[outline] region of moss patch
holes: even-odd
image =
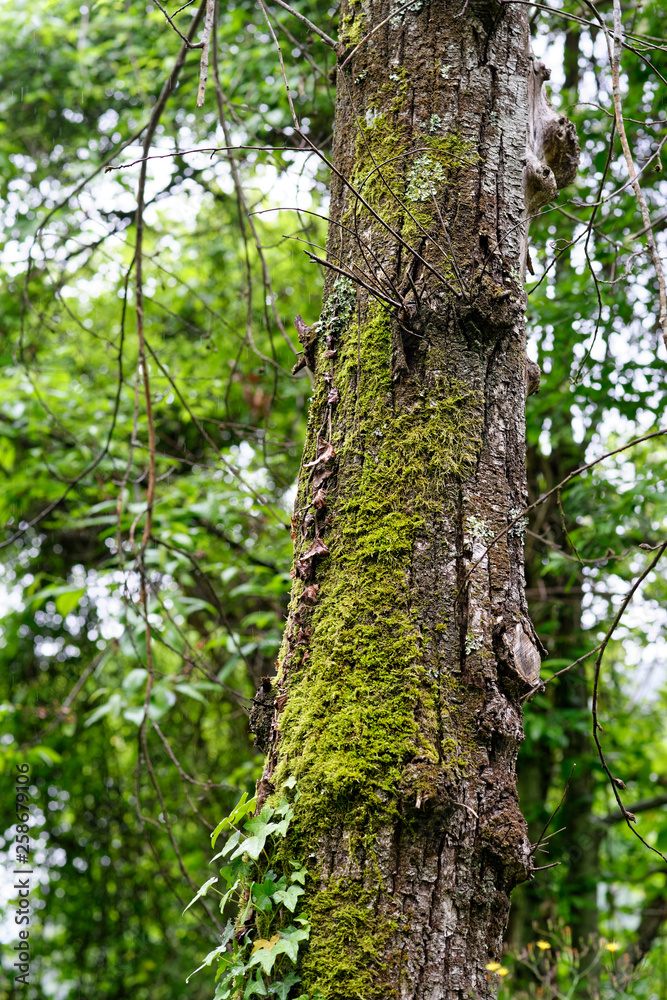
[[[396,995],[395,990],[386,985],[387,962],[381,962],[380,956],[386,955],[387,945],[398,927],[397,922],[377,918],[374,894],[360,886],[332,882],[308,901],[312,930],[308,949],[301,968],[306,988],[320,992],[324,1000],[347,1000],[351,997],[358,997],[364,1000],[389,1000]]]
[[[474,164],[479,159],[474,142],[463,139],[455,134],[444,135],[420,134],[411,137],[408,128],[397,119],[404,99],[399,85],[398,95],[393,99],[391,113],[377,113],[371,109],[366,114],[366,122],[360,126],[356,144],[356,156],[352,182],[368,204],[411,246],[424,238],[425,233],[440,229],[441,224],[432,202],[432,195],[439,195],[447,184],[451,183],[463,167]],[[368,215],[367,210],[352,196],[342,222],[351,226],[355,215]],[[446,264],[443,271],[451,278]]]
[[[422,171],[428,177],[429,163],[436,187],[441,186],[446,179],[451,179],[462,166],[474,164],[478,159],[474,142],[464,140],[455,134],[444,135],[420,134],[410,139],[406,126],[391,121],[387,113],[376,113],[371,110],[367,114],[366,123],[361,126],[357,137],[355,169],[353,175],[353,182],[369,203],[376,209],[387,203],[398,204],[390,192],[389,188],[402,198],[406,185],[406,179],[416,156],[423,158]],[[400,89],[396,100],[402,100]]]
[[[470,756],[470,744],[448,724],[444,743],[441,728],[450,713],[439,704],[442,683],[425,662],[423,639],[411,599],[409,575],[415,540],[429,518],[450,501],[452,486],[471,471],[477,458],[482,420],[482,403],[475,393],[444,374],[430,381],[398,415],[393,409],[391,371],[391,328],[387,312],[378,306],[362,329],[350,328],[337,360],[336,382],[341,392],[336,425],[346,427],[344,440],[334,440],[339,462],[335,518],[326,539],[331,553],[318,566],[319,597],[312,614],[310,648],[300,667],[290,663],[289,698],[281,721],[280,764],[274,780],[278,786],[290,773],[296,775],[301,796],[297,812],[299,828],[311,835],[331,828],[334,818],[353,829],[371,832],[396,813],[406,767],[416,758],[450,768],[464,767]]]

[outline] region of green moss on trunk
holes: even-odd
[[[465,768],[471,757],[470,741],[460,732],[442,732],[441,682],[424,660],[424,641],[411,601],[410,570],[416,539],[442,508],[451,509],[457,483],[473,469],[478,454],[482,416],[481,400],[474,391],[443,373],[427,382],[408,407],[394,412],[391,375],[392,330],[388,313],[378,306],[366,323],[348,330],[336,367],[336,383],[342,392],[336,420],[345,439],[335,440],[339,464],[333,523],[326,538],[330,553],[318,566],[319,596],[310,623],[311,644],[301,663],[291,659],[287,708],[281,718],[280,762],[276,784],[294,773],[299,785],[298,825],[311,835],[331,828],[333,818],[357,829],[371,832],[399,811],[398,790],[405,785],[406,769],[414,759],[449,768]],[[318,403],[314,403],[313,425],[319,425]]]

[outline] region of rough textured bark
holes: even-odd
[[[525,368],[522,177],[527,157],[529,56],[525,7],[491,3],[414,3],[399,16],[390,3],[356,0],[343,8],[331,213],[326,260],[356,280],[330,272],[319,327],[298,329],[316,379],[294,519],[294,589],[279,667],[275,716],[260,801],[293,775],[300,791],[291,850],[304,852],[311,872],[306,908],[313,930],[300,970],[304,991],[330,998],[442,1000],[492,997],[496,986],[485,965],[499,958],[512,888],[531,874],[530,847],[517,801],[515,763],[521,730],[521,698],[538,678],[540,655],[524,599],[522,527],[514,520],[525,504],[524,434]],[[369,30],[388,21],[353,53]]]

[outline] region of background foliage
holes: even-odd
[[[247,709],[262,676],[273,672],[289,590],[290,514],[310,387],[306,374],[290,375],[297,345],[292,319],[318,317],[321,277],[289,235],[322,244],[328,176],[294,135],[275,49],[259,5],[248,2],[218,7],[218,85],[213,62],[203,109],[195,109],[199,51],[190,51],[157,125],[147,171],[143,239],[145,367],[136,328],[137,165],[105,174],[103,167],[139,160],[141,137],[182,44],[157,7],[141,2],[12,1],[0,8],[0,193],[5,231],[2,243],[0,437],[3,614],[0,656],[1,768],[8,783],[15,761],[30,761],[35,798],[33,834],[41,887],[36,895],[32,997],[210,997],[204,972],[185,985],[185,978],[220,939],[221,917],[210,895],[181,915],[197,887],[211,875],[209,832],[254,785],[261,763],[247,730]],[[593,207],[626,182],[626,168],[610,125],[611,85],[602,30],[536,8],[532,16],[534,43],[554,69],[554,98],[576,122],[584,156],[578,181],[531,227],[534,280],[529,281],[529,351],[543,369],[543,391],[527,401],[529,480],[533,500],[591,459],[659,427],[664,403],[664,348],[658,347],[655,279],[631,190]],[[540,934],[567,965],[570,947],[600,952],[600,933],[621,944],[629,966],[648,954],[623,996],[666,996],[667,963],[660,928],[667,911],[664,864],[623,825],[591,740],[591,659],[546,685],[526,708],[526,735],[519,771],[522,802],[535,840],[571,780],[541,863],[561,862],[517,892],[508,939],[515,957]],[[532,513],[526,535],[527,598],[548,653],[543,678],[567,666],[599,643],[629,587],[664,536],[666,441],[657,437],[597,464]],[[601,700],[605,752],[650,845],[667,851],[667,746],[664,730],[664,581],[656,571],[647,578],[606,652]],[[665,137],[667,84],[662,5],[648,1],[624,11],[632,45],[622,64],[626,125],[638,166],[653,158],[642,179],[664,253],[665,176],[656,150]],[[335,82],[332,53],[299,21],[277,7],[271,11],[297,106],[312,142],[329,153]],[[558,988],[514,958],[502,986],[513,996]],[[155,436],[155,498],[146,538],[151,432],[143,391],[148,370]],[[337,8],[320,3],[294,4],[327,33],[336,34]],[[568,996],[592,996],[608,982],[596,962]],[[231,145],[255,148],[192,154],[185,150]],[[567,3],[567,11],[590,20],[588,4]],[[195,7],[174,16],[185,33]],[[610,24],[612,5],[601,1],[595,9]],[[301,212],[250,213],[299,204]],[[10,848],[9,815],[0,848]],[[16,994],[6,963],[6,995]]]

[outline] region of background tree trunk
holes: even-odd
[[[524,434],[525,300],[521,271],[529,64],[525,8],[491,4],[423,5],[418,1],[373,34],[338,74],[333,187],[327,261],[375,289],[383,300],[339,274],[330,276],[318,330],[300,330],[316,380],[295,514],[295,582],[279,670],[279,712],[259,799],[294,775],[299,788],[295,839],[309,860],[311,939],[301,970],[304,989],[329,997],[481,998],[493,996],[496,985],[484,965],[499,958],[512,888],[531,872],[530,850],[517,801],[515,763],[521,731],[521,698],[538,677],[540,657],[524,599],[522,528],[509,526],[525,504]],[[389,4],[361,2],[342,8],[345,56],[395,9]],[[487,553],[489,541],[506,532]]]
[[[566,867],[569,911],[564,916],[571,929],[573,945],[583,952],[598,941],[597,883],[601,880],[599,846],[603,833],[593,813],[594,772],[598,762],[590,732],[587,681],[583,669],[563,674],[547,690],[548,704],[531,703],[531,710],[540,720],[537,729],[542,735],[523,744],[517,763],[520,805],[527,820],[531,842],[536,842],[552,812],[546,805],[550,788],[555,787],[558,799],[570,777],[567,794],[548,832],[555,838],[545,844],[537,865],[557,860]],[[526,547],[527,596],[533,622],[553,660],[572,663],[587,650],[586,638],[581,625],[583,576],[580,571],[545,574],[542,562],[544,547],[529,537]],[[507,942],[517,949],[544,934],[549,923],[561,917],[548,873],[519,887],[513,896]],[[551,489],[582,463],[585,446],[575,444],[569,422],[559,424],[558,441],[548,457],[540,454],[537,448],[528,448],[527,457],[529,496],[532,503],[545,488]],[[566,549],[568,544],[555,495],[541,507],[534,526],[535,532]],[[596,966],[576,988],[575,997],[593,996],[595,990]],[[546,730],[556,725],[561,752],[558,756]],[[531,973],[518,967],[516,977],[519,983],[534,981]]]

